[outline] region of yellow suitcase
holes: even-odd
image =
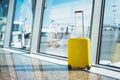
[[[79,68],[83,68],[81,69],[87,68],[87,70],[89,70],[91,66],[91,62],[90,51],[90,40],[87,38],[70,38],[68,41],[68,62],[69,68],[74,67]]]
[[[69,67],[68,65],[69,69],[71,69],[73,67],[85,69],[83,68],[87,68],[87,70],[89,70],[91,66],[91,62],[90,51],[90,39],[88,38],[84,38],[84,21],[83,17],[84,19],[83,12],[84,11],[75,11],[75,30],[78,31],[76,30],[80,31],[81,30],[82,32],[82,37],[80,38],[81,37],[77,38],[78,37],[74,38],[70,38],[68,41],[68,63]],[[83,26],[80,28],[82,29],[77,29],[81,26],[80,25]],[[81,24],[80,22],[81,20]]]

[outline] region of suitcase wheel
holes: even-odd
[[[68,70],[72,70],[72,66],[68,64]]]
[[[89,70],[90,70],[91,66],[88,66],[87,64],[86,69]]]

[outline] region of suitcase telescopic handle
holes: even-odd
[[[84,15],[83,11],[80,10],[78,11],[73,12],[75,13],[75,30],[76,28],[76,13],[81,13],[82,15],[82,26],[83,38],[84,36]]]

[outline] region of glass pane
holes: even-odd
[[[67,57],[67,46],[68,42],[67,42],[70,37],[81,37],[83,34],[82,28],[84,24],[85,29],[84,32],[85,37],[89,37],[89,33],[90,23],[92,7],[92,0],[46,0],[45,5],[43,20],[42,31],[40,47],[40,52],[55,55],[60,56]],[[75,12],[76,11],[78,12]]]
[[[33,22],[35,10],[36,0],[16,0],[16,4],[15,9],[14,18],[12,30],[11,45],[11,47],[22,49],[24,49],[29,50],[30,48],[31,34]]]
[[[4,45],[4,41],[5,37],[4,38],[5,34],[5,30],[7,21],[8,9],[9,0],[0,0],[0,46],[2,47]]]
[[[102,34],[101,50],[100,57],[100,64],[110,65],[120,67],[120,1],[118,0],[106,0],[105,7],[104,20]]]

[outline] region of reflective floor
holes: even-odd
[[[105,76],[101,76],[103,75],[96,74],[81,70],[68,70],[68,69],[67,65],[63,65],[57,64],[50,62],[29,57],[22,54],[12,53],[5,51],[0,50],[0,80],[119,80],[117,79],[112,78]]]

